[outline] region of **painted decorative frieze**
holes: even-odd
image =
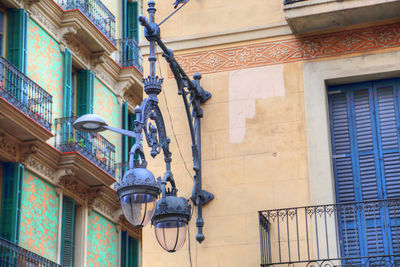
[[[400,47],[400,23],[394,24],[327,34],[264,43],[258,44],[219,49],[195,53],[185,54],[176,56],[177,60],[188,74],[193,74],[198,71],[203,74],[241,69],[251,67],[294,62],[296,61],[309,60],[342,55],[368,52],[380,49]],[[171,71],[168,76],[172,77]]]

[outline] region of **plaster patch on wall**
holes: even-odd
[[[235,143],[240,143],[244,141],[246,130],[246,119],[254,118],[256,111],[256,99],[265,99],[273,97],[285,97],[284,74],[284,68],[283,64],[277,65],[267,66],[231,71],[229,79],[229,116],[230,138],[230,142]]]

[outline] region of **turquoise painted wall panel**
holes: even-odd
[[[113,223],[98,213],[93,211],[91,215],[88,220],[88,231],[87,248],[88,246],[87,255],[87,265],[91,267],[94,266],[118,266],[118,235],[116,227]]]
[[[44,181],[25,169],[24,175],[22,195],[21,216],[20,236],[19,245],[44,257],[53,261],[57,261],[57,248],[58,238],[57,234],[58,230],[59,201],[59,197],[54,186],[51,185]]]
[[[99,115],[106,119],[107,123],[111,126],[121,128],[121,109],[116,96],[102,83],[96,78],[94,84],[94,113]],[[117,163],[121,161],[121,136],[115,133],[108,131],[101,133],[101,134],[116,147],[116,161]]]
[[[63,58],[58,43],[52,38],[38,25],[29,18],[28,23],[27,54],[27,76],[39,85],[45,90],[53,96],[53,118],[58,118],[62,116],[62,69]]]

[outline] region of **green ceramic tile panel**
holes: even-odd
[[[27,57],[27,76],[52,95],[53,99],[53,119],[58,118],[62,116],[62,86],[63,78],[62,74],[63,66],[62,68],[63,58],[58,43],[51,37],[38,25],[30,19],[28,21]]]
[[[42,256],[56,262],[57,256],[57,248],[58,238],[57,234],[58,230],[59,201],[59,197],[54,186],[51,185],[25,169],[22,193],[21,214],[20,236],[19,245]]]
[[[93,267],[94,266],[118,266],[118,235],[116,227],[113,223],[98,213],[93,211],[88,220],[87,259],[87,266]]]
[[[117,97],[102,83],[96,78],[94,84],[94,113],[99,115],[106,119],[107,123],[111,126],[121,128],[121,109]],[[116,147],[116,161],[117,163],[121,161],[121,137],[119,134],[113,133],[109,131],[106,131],[101,134],[105,137]]]

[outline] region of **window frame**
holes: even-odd
[[[0,57],[5,57],[5,53],[6,49],[5,50],[6,38],[6,33],[5,35],[7,25],[6,12],[4,9],[0,8]]]

